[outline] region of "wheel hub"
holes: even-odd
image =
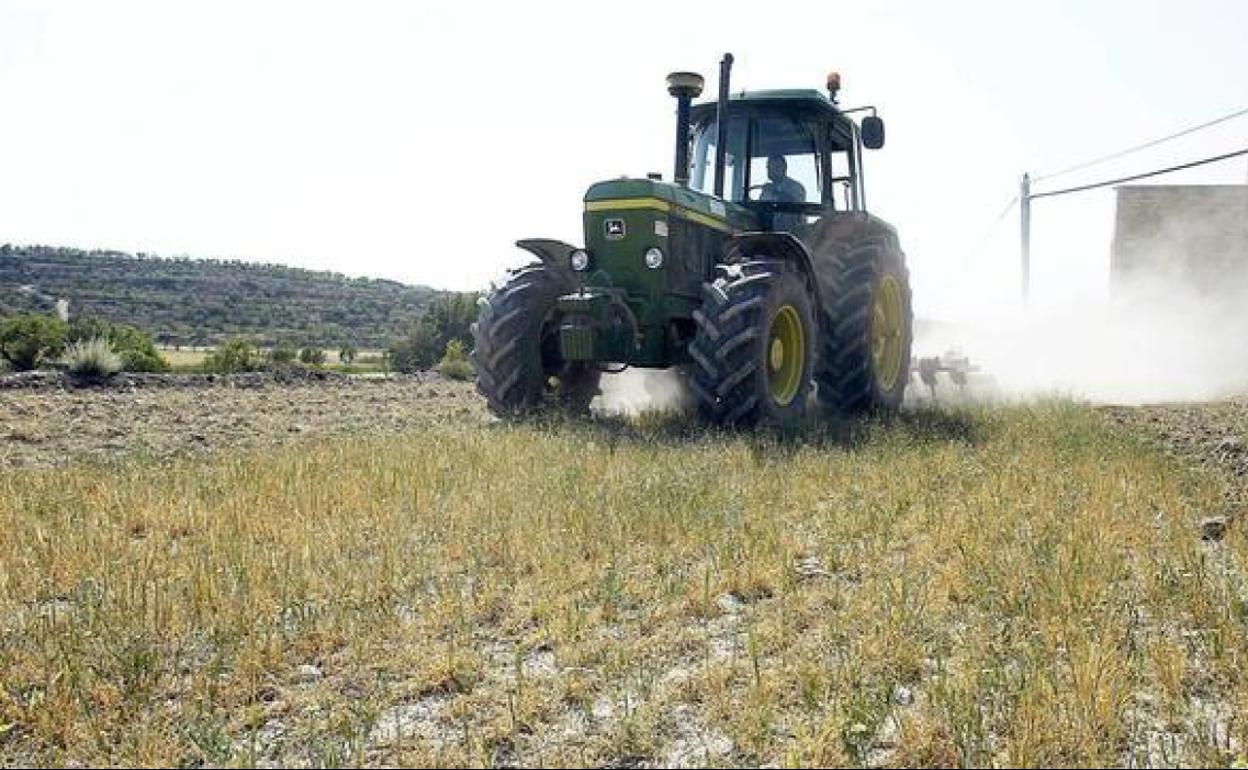
[[[769,358],[770,367],[773,372],[778,371],[782,368],[784,361],[784,344],[780,339],[776,338],[772,340]]]
[[[784,305],[777,312],[770,325],[767,353],[768,361],[768,383],[769,393],[774,402],[780,406],[787,406],[792,402],[801,388],[805,367],[806,345],[802,318],[792,305]]]
[[[892,274],[885,274],[877,286],[873,305],[871,342],[873,367],[877,383],[881,390],[892,391],[900,378],[903,362],[903,347],[904,317],[900,284]]]

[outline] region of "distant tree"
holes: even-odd
[[[443,351],[451,340],[458,339],[467,349],[473,345],[471,327],[476,319],[478,311],[478,295],[474,293],[450,293],[439,296],[430,306],[422,317],[421,322],[429,326],[436,342],[437,352]]]
[[[348,343],[340,348],[339,355],[340,362],[346,365],[351,365],[355,359],[358,351],[353,345]]]
[[[15,371],[27,371],[35,368],[46,359],[60,355],[65,348],[68,326],[56,316],[34,314],[13,316],[0,322],[0,355]]]
[[[299,354],[300,361],[306,365],[319,366],[325,364],[327,357],[326,353],[322,348],[311,346],[303,348]]]
[[[473,293],[453,293],[439,296],[402,337],[392,342],[388,350],[392,370],[408,372],[432,368],[452,341],[458,341],[462,349],[469,349],[472,344],[471,326],[476,319],[477,309],[477,295]]]
[[[435,335],[427,324],[415,323],[406,334],[391,343],[386,352],[390,368],[395,371],[404,372],[412,372],[431,368],[437,360],[438,352]]]
[[[260,369],[262,365],[260,353],[252,343],[246,339],[235,337],[220,345],[205,359],[204,366],[206,371],[218,373],[225,373],[248,372]]]

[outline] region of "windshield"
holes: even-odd
[[[751,160],[748,198],[752,200],[786,203],[820,203],[820,191],[817,156],[817,145],[812,126],[784,115],[764,115],[756,118]]]
[[[746,158],[745,148],[748,122],[745,117],[733,116],[728,122],[724,193],[726,198],[739,201],[744,199]],[[714,193],[714,169],[718,128],[718,120],[712,119],[700,127],[696,141],[691,170],[691,187],[709,195]]]
[[[734,115],[729,121],[725,170],[725,197],[734,201],[817,204],[821,202],[821,177],[815,124],[781,113],[764,113],[753,115],[752,132],[748,115]],[[713,194],[715,151],[717,136],[717,121],[713,119],[699,126],[691,171],[691,187],[708,194]]]

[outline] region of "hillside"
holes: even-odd
[[[274,265],[210,259],[172,258],[39,246],[0,245],[0,315],[32,311],[52,312],[56,299],[68,298],[72,315],[87,314],[134,325],[151,332],[160,343],[188,345],[212,344],[233,335],[249,335],[264,343],[285,339],[297,344],[333,346],[349,342],[361,347],[381,347],[439,293],[435,289],[370,278],[351,278],[340,274]]]

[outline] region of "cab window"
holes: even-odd
[[[746,151],[748,120],[744,115],[731,116],[728,122],[724,193],[727,199],[741,201],[744,197],[748,156]],[[714,170],[718,123],[713,119],[699,128],[691,164],[690,187],[709,195],[714,193]]]
[[[822,195],[818,147],[815,125],[786,115],[770,115],[765,113],[756,117],[751,152],[748,200],[769,202],[820,204]]]
[[[852,188],[853,180],[851,170],[850,159],[848,151],[835,149],[829,155],[830,173],[830,187],[831,201],[834,208],[843,211],[852,210],[853,206]]]

